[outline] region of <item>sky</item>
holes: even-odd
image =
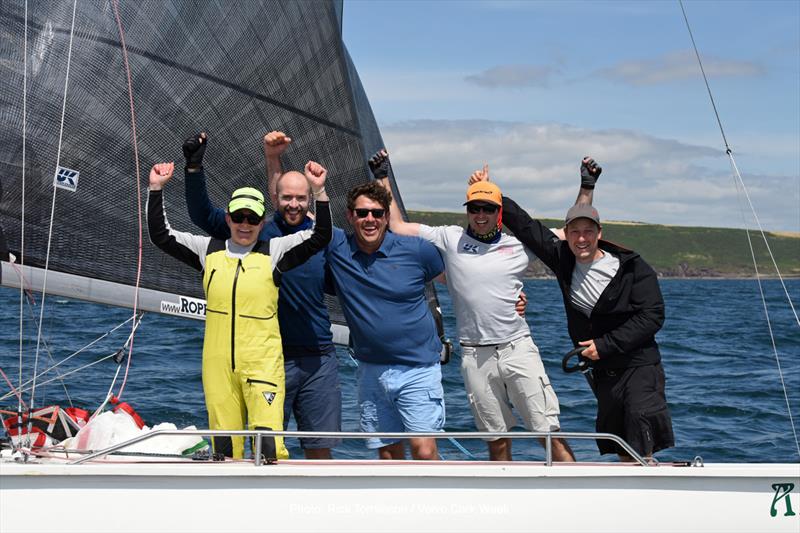
[[[678,1],[664,1],[344,0],[343,38],[359,73],[386,143],[407,209],[461,211],[468,174],[488,162],[493,181],[535,216],[561,218],[577,196],[580,158],[591,154],[604,168],[594,199],[603,219],[721,227],[757,227],[748,205],[752,203],[761,224],[767,230],[800,232],[800,1],[684,1],[684,5],[735,162],[743,178],[748,196],[739,192]]]

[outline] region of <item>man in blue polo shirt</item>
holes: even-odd
[[[347,217],[355,232],[349,236],[336,232],[326,250],[326,257],[353,341],[355,358],[359,361],[358,376],[358,395],[362,430],[368,432],[438,432],[444,428],[445,414],[439,359],[442,346],[424,294],[425,284],[440,275],[444,269],[442,258],[434,246],[418,238],[402,236],[387,232],[391,194],[376,181],[352,188],[347,197]],[[402,440],[371,438],[366,445],[378,450],[380,459],[401,459],[405,457],[405,448]],[[436,442],[433,438],[410,438],[409,442],[413,459],[433,459],[438,457]]]
[[[282,278],[278,304],[278,314],[283,348],[286,379],[286,397],[284,401],[284,430],[293,412],[300,431],[341,431],[341,395],[336,354],[332,339],[331,325],[324,300],[325,286],[325,254],[321,252],[311,257],[305,264],[285,273]],[[272,202],[277,209],[271,221],[264,225],[258,238],[265,240],[294,233],[312,227],[313,223],[307,214],[312,195],[306,177],[298,172],[282,172],[280,157],[292,140],[281,132],[272,131],[264,137],[264,149],[269,179],[268,185]],[[208,138],[204,132],[187,140],[183,148],[187,163],[185,178],[187,207],[192,221],[211,236],[222,239],[230,236],[223,209],[214,207],[208,197],[202,159]],[[330,448],[338,444],[340,439],[299,439],[307,459],[331,459]],[[322,167],[314,163],[307,163],[306,171],[312,170],[309,166]],[[343,231],[334,227],[334,233],[343,237]]]

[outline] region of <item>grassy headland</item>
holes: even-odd
[[[754,270],[745,230],[737,229],[673,226],[605,221],[603,225],[603,238],[636,251],[662,276],[677,277],[754,277]],[[783,276],[800,277],[800,234],[782,232],[778,233],[767,233],[767,241]],[[409,211],[409,220],[430,225],[464,225],[467,219],[463,213]],[[764,276],[775,276],[775,271],[763,240],[759,234],[751,231],[750,236],[757,260],[759,271]],[[530,277],[546,276],[550,273],[540,262],[531,266]],[[542,219],[548,227],[563,227],[563,220]]]

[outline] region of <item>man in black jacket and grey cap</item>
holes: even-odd
[[[539,221],[532,218],[511,199],[503,196],[503,223],[551,269],[557,277],[564,301],[570,337],[576,346],[584,348],[581,355],[591,366],[598,406],[596,431],[618,435],[627,441],[637,453],[645,457],[674,445],[671,419],[665,396],[665,377],[655,336],[664,323],[664,304],[655,271],[635,252],[603,240],[599,214],[591,204],[594,187],[602,169],[588,156],[581,165],[581,190],[576,203],[566,214],[565,241],[561,239]],[[633,460],[619,445],[607,440],[597,440],[601,454],[617,453],[622,461]],[[477,171],[470,180],[489,178]]]

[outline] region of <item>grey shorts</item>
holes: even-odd
[[[477,428],[481,431],[494,432],[506,432],[518,424],[511,407],[516,408],[527,430],[540,432],[557,431],[560,427],[558,417],[560,411],[557,397],[546,373],[537,348],[530,335],[515,341],[491,346],[462,346],[462,361],[461,370],[470,404]]]

